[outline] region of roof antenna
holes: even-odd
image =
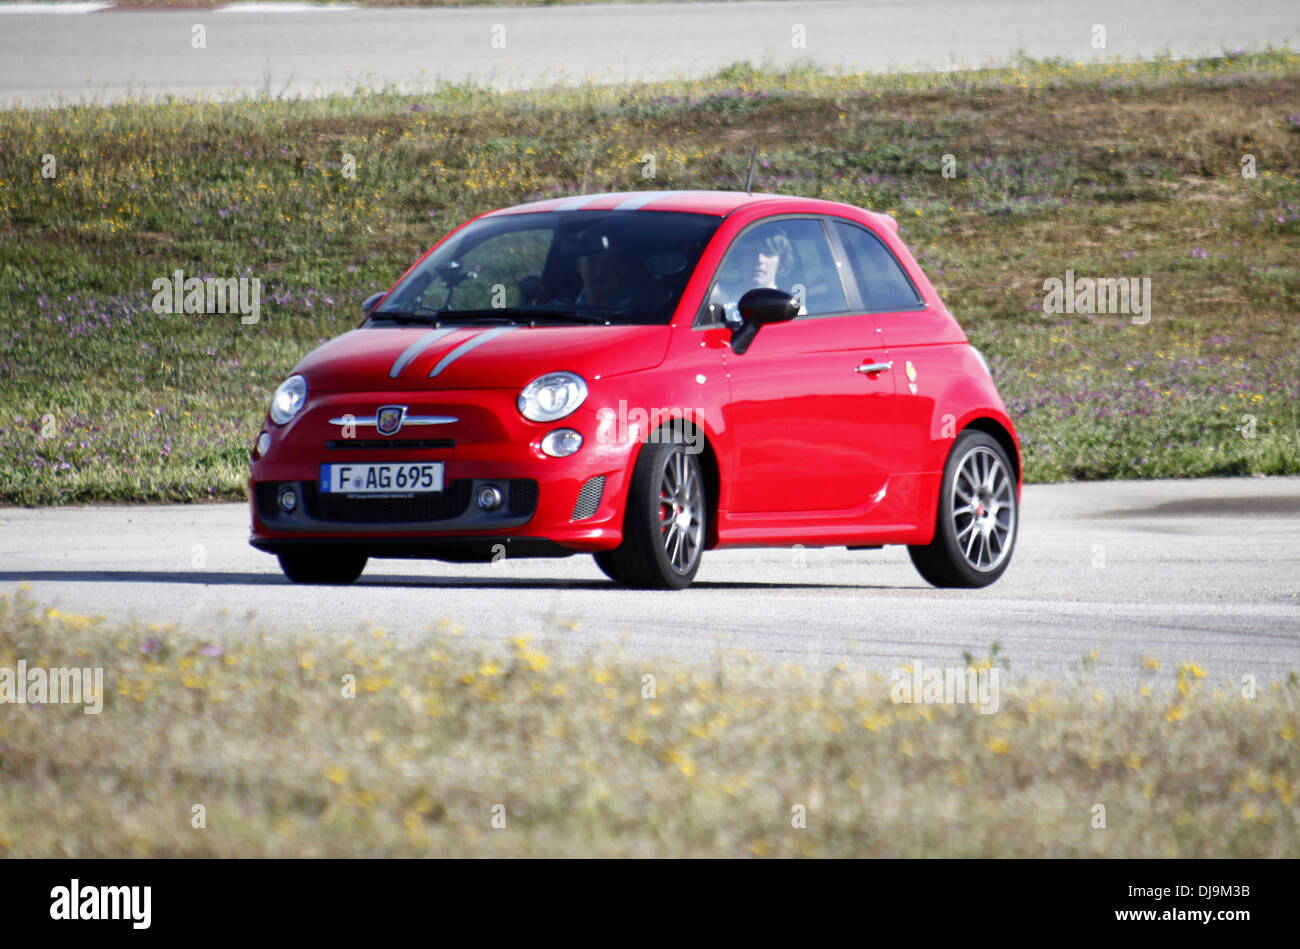
[[[745,189],[746,194],[752,193],[752,188],[756,165],[756,161],[758,152],[758,146],[754,145],[751,155],[751,160],[748,172]]]

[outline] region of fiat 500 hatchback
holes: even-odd
[[[300,583],[350,583],[373,557],[429,558],[458,562],[589,553],[611,579],[629,586],[680,589],[692,582],[705,550],[729,547],[906,545],[921,576],[938,586],[985,586],[1006,570],[1017,536],[1022,463],[1016,435],[984,360],[943,305],[886,215],[815,199],[721,192],[646,192],[547,200],[496,211],[462,224],[417,261],[388,292],[366,300],[362,325],[307,354],[277,390],[254,448],[249,483],[253,546],[277,555],[285,575]]]

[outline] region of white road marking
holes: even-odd
[[[114,4],[83,2],[53,2],[51,3],[22,3],[0,4],[0,14],[54,15],[63,14],[85,14],[97,12],[113,8]]]
[[[242,2],[229,4],[214,8],[214,12],[225,14],[236,13],[250,13],[259,14],[274,13],[341,12],[359,9],[356,5],[344,4],[323,4],[296,2]]]

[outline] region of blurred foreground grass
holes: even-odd
[[[347,639],[304,635],[290,641],[248,633],[230,641],[195,630],[117,625],[47,609],[24,592],[0,598],[0,667],[104,667],[106,694],[101,714],[87,716],[79,706],[0,705],[0,856],[1037,856],[1300,856],[1297,792],[1300,788],[1300,706],[1296,683],[1260,684],[1257,697],[1244,699],[1237,684],[1219,691],[1196,665],[1144,661],[1145,683],[1110,695],[1087,683],[1003,685],[998,712],[985,716],[970,706],[893,704],[887,677],[844,666],[821,672],[729,655],[704,673],[675,661],[635,659],[605,650],[569,659],[547,656],[525,637],[498,646],[462,641],[447,621],[419,644],[400,643],[378,628]],[[797,805],[806,811],[806,828],[791,826]],[[1105,807],[1105,829],[1093,828],[1097,804]],[[196,804],[204,808],[206,827],[193,827]],[[355,698],[343,697],[348,675],[355,677]]]

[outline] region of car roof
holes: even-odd
[[[725,191],[687,190],[659,190],[661,191],[614,192],[546,199],[497,210],[486,216],[555,211],[572,211],[647,210],[682,212],[726,216],[743,207],[757,205],[771,205],[770,213],[802,211],[812,213],[864,213],[875,222],[897,232],[897,222],[892,216],[857,208],[846,204],[798,196]]]

